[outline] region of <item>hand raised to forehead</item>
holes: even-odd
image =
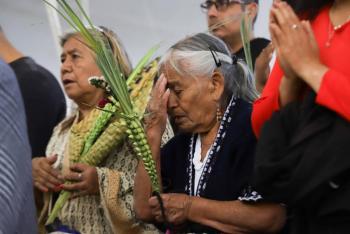
[[[148,104],[147,109],[144,120],[147,131],[157,131],[160,135],[164,132],[168,115],[167,114],[167,105],[170,92],[168,88],[166,90],[167,80],[164,74],[161,74],[152,91],[150,100]]]

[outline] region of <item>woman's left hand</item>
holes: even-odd
[[[165,211],[166,221],[176,226],[179,226],[187,221],[188,217],[189,210],[191,206],[191,197],[185,194],[178,194],[172,193],[174,194],[162,194],[161,197],[163,201],[164,209]],[[149,200],[149,204],[151,207],[153,215],[158,222],[164,222],[164,220],[161,211],[160,205],[158,201],[157,197],[151,197]]]
[[[276,49],[278,58],[284,70],[289,70],[307,83],[313,88],[317,88],[312,83],[315,75],[322,79],[322,74],[328,69],[320,62],[319,49],[310,24],[308,21],[300,21],[298,17],[287,3],[279,1],[276,1],[271,10],[271,16],[270,29],[272,40]]]
[[[95,167],[87,165],[87,164],[80,163],[76,163],[70,166],[70,171],[64,175],[64,179],[69,181],[72,183],[62,185],[62,189],[65,190],[75,192],[73,196],[74,197],[88,195],[94,195],[99,193],[99,187],[97,171]]]

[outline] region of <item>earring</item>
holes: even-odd
[[[222,117],[222,113],[219,105],[217,105],[216,115],[217,121],[217,122],[221,122],[223,115]]]

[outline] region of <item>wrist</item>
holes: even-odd
[[[193,200],[193,196],[187,196],[187,197],[184,203],[184,210],[185,218],[186,220],[190,220],[190,215],[191,217],[190,213],[192,205]]]
[[[292,78],[283,77],[279,88],[279,105],[282,107],[293,101],[297,100],[300,95],[301,91],[305,84],[301,79],[295,78],[290,79]]]
[[[328,70],[329,68],[323,64],[319,63],[317,63],[310,65],[302,70],[301,68],[300,74],[301,78],[316,92],[318,92],[319,89],[323,78],[325,74]]]

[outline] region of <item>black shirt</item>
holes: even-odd
[[[263,49],[269,45],[270,41],[266,39],[262,38],[255,38],[250,41],[250,46],[252,59],[253,67],[255,67],[255,62],[257,57],[259,56]],[[244,52],[244,48],[243,47],[234,53],[237,57],[242,59],[245,61],[246,61]]]
[[[38,64],[32,59],[28,57],[23,57],[14,61],[9,64],[15,72],[23,99],[25,108],[29,138],[32,151],[32,157],[40,156],[44,156],[46,147],[52,133],[54,127],[65,117],[66,109],[66,104],[63,92],[56,78],[47,70]]]

